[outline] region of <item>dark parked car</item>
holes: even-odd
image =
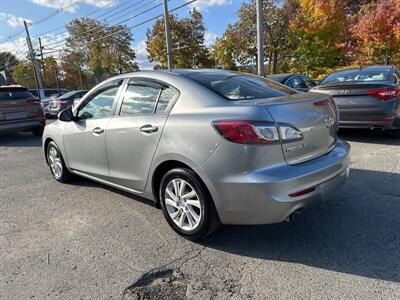
[[[317,82],[314,81],[308,77],[304,75],[300,74],[272,74],[265,77],[292,88],[296,90],[304,92],[308,92],[310,88],[316,86]]]
[[[44,91],[45,98],[41,99],[41,104],[46,115],[47,113],[47,111],[50,99],[60,96],[68,92],[67,90],[63,89],[49,88],[45,88]],[[39,97],[37,89],[30,89],[29,92],[31,92],[35,97],[39,98]]]
[[[59,97],[54,98],[49,101],[49,104],[46,113],[50,115],[54,116],[58,115],[59,112],[74,105],[74,101],[83,97],[87,92],[87,90],[78,90],[76,91],[72,91],[65,94]]]
[[[339,108],[340,116],[340,121],[339,126],[343,128],[364,128],[376,130],[387,130],[393,132],[398,138],[400,135],[400,101],[399,70],[394,66],[372,66],[349,69],[333,73],[324,78],[318,86],[312,89],[312,91],[331,95]]]
[[[31,131],[36,135],[40,136],[42,134],[45,124],[45,119],[43,110],[39,99],[32,95],[26,88],[18,86],[0,86],[0,132],[21,131]]]

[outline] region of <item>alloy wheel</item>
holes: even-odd
[[[201,220],[202,216],[202,210],[200,201],[198,196],[196,192],[192,186],[186,181],[179,178],[175,178],[168,183],[166,187],[165,194],[165,203],[168,213],[170,217],[177,226],[183,230],[187,231],[194,230],[199,224]]]
[[[51,146],[48,152],[49,164],[50,162],[50,167],[56,179],[57,179],[61,178],[63,171],[63,167],[60,155],[55,147]]]

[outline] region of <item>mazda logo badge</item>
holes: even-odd
[[[324,120],[326,128],[330,128],[333,124],[334,126],[335,121],[335,118],[332,116],[328,114],[327,114],[324,116]]]

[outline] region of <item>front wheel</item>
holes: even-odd
[[[160,187],[160,200],[163,213],[168,223],[174,231],[188,239],[193,240],[198,240],[206,237],[212,234],[218,227],[220,223],[215,207],[210,195],[204,185],[198,177],[192,170],[183,168],[178,168],[169,171],[163,176]]]
[[[59,149],[55,143],[54,142],[50,142],[47,148],[46,155],[47,153],[47,161],[49,165],[52,174],[55,179],[60,182],[66,182],[70,179],[72,175],[66,167],[63,158]]]

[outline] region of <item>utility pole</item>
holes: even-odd
[[[42,81],[41,78],[40,69],[37,63],[36,59],[31,40],[27,24],[25,20],[24,19],[24,24],[27,36],[27,42],[32,62],[34,70],[35,79],[37,87],[39,98],[41,99],[45,98]]]
[[[42,49],[43,49],[41,41],[41,39],[39,36],[39,42],[40,52],[42,68],[43,72],[43,76],[44,86],[47,86],[46,79],[45,65],[44,62],[43,53]]]
[[[80,85],[80,89],[83,90],[83,84],[81,71],[81,67],[79,65],[79,70],[78,68],[79,72]]]
[[[168,64],[168,68],[170,72],[173,68],[173,56],[171,44],[171,35],[170,24],[168,8],[167,1],[169,0],[164,0],[164,16],[165,22],[166,42],[167,54]]]
[[[264,32],[263,25],[263,5],[262,0],[256,0],[257,22],[257,72],[259,76],[263,76],[265,75],[264,66],[264,41],[263,36]]]
[[[58,77],[58,68],[56,65],[55,72],[55,76],[57,88],[57,89],[60,94],[60,89]]]

